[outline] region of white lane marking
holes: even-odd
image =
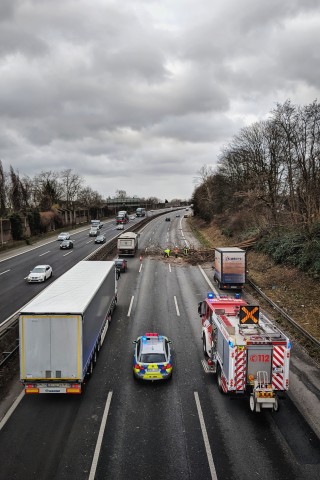
[[[90,241],[86,242],[86,244],[92,243],[93,240],[88,240]]]
[[[141,261],[139,269],[139,273],[141,273],[142,267],[142,263]]]
[[[0,275],[4,274],[10,271],[12,269],[8,269],[8,270],[1,272]]]
[[[176,308],[177,316],[181,316],[180,315],[179,309],[177,301],[176,296],[174,296],[174,300]]]
[[[180,225],[181,229],[180,227],[182,237],[185,243],[185,245],[188,249],[189,248],[189,244],[185,237],[184,233],[183,232],[182,223],[182,219],[181,217]]]
[[[48,252],[45,252],[39,255],[40,257],[46,255],[44,254],[50,253],[50,251],[46,251]]]
[[[72,250],[63,255],[64,256],[66,256],[74,252]]]
[[[211,289],[215,294],[215,295],[219,297],[220,295],[219,293],[215,288],[209,279],[204,271],[200,265],[198,265],[199,268],[202,274],[206,280]]]
[[[169,268],[170,274],[172,270],[171,269],[171,264],[169,262]]]
[[[18,397],[7,412],[5,416],[3,418],[0,423],[0,432],[5,425],[8,420],[21,401],[25,394],[24,390],[22,390],[22,391]]]
[[[204,442],[207,456],[212,480],[218,480],[213,459],[209,441],[205,424],[203,415],[199,398],[198,393],[199,392],[194,392],[195,399],[199,418],[201,428]]]
[[[88,480],[94,480],[97,467],[101,448],[103,437],[107,419],[110,406],[113,392],[109,391],[107,399],[103,416],[101,423],[97,441],[95,451],[93,457],[92,463]]]
[[[134,296],[132,296],[131,299],[128,312],[127,317],[130,317],[132,306],[133,304]]]

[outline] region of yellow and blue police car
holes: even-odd
[[[133,372],[134,378],[144,380],[149,380],[153,381],[169,379],[172,375],[172,359],[170,346],[171,342],[166,336],[155,333],[146,333],[146,334],[137,338],[133,343],[135,344],[134,357]]]

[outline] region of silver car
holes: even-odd
[[[27,278],[28,283],[38,283],[43,282],[49,278],[53,275],[52,267],[49,265],[37,265],[37,266],[33,268]]]
[[[70,238],[70,234],[67,232],[63,232],[59,234],[58,237],[58,241],[60,241],[69,240]]]

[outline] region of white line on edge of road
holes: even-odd
[[[195,400],[196,404],[202,432],[204,442],[207,456],[211,475],[212,480],[218,480],[213,459],[209,441],[205,424],[201,406],[199,398],[198,392],[194,392]]]
[[[7,412],[3,418],[0,423],[0,432],[12,414],[19,404],[22,399],[25,395],[25,391],[23,389],[22,391],[18,397]]]
[[[174,300],[176,308],[177,316],[181,316],[180,315],[179,309],[177,301],[176,296],[174,296]]]
[[[171,268],[171,264],[169,262],[169,268],[170,274],[172,272]]]
[[[134,296],[132,296],[131,299],[128,312],[127,315],[127,317],[130,317],[132,306],[133,304]]]
[[[94,480],[97,467],[103,438],[105,428],[108,414],[111,402],[112,395],[113,391],[109,391],[107,399],[103,416],[101,423],[97,441],[95,451],[93,457],[92,463],[88,480]]]
[[[1,271],[0,275],[4,274],[10,271],[10,269],[7,270],[2,272]]]
[[[209,279],[204,271],[200,265],[198,265],[199,268],[202,274],[206,280],[211,289],[215,294],[215,295],[219,297],[220,295],[219,293],[215,288]]]

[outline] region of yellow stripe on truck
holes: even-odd
[[[25,360],[24,341],[24,317],[21,317],[21,344],[20,348],[21,354],[21,377],[24,378],[25,378]]]
[[[78,316],[78,363],[78,377],[80,380],[81,376],[81,316]]]

